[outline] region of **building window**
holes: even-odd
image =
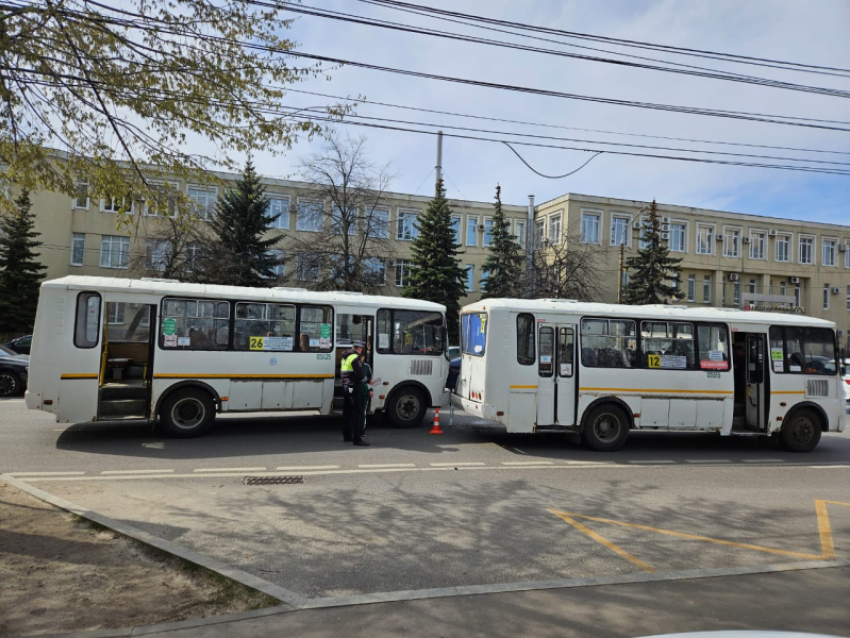
[[[179,188],[179,183],[173,182],[159,182],[150,184],[150,198],[146,203],[145,210],[145,214],[149,216],[168,216],[173,218],[177,216],[177,209],[176,194]]]
[[[193,212],[202,219],[209,220],[213,219],[215,215],[215,206],[217,195],[217,188],[213,186],[209,187],[193,185],[189,185],[187,189],[187,195],[194,203],[194,208]]]
[[[324,223],[324,203],[320,201],[302,200],[299,199],[297,206],[296,230],[306,232],[322,232]]]
[[[163,272],[167,267],[171,252],[171,242],[167,240],[153,240],[149,239],[146,243],[145,248],[145,265],[146,269],[159,272]]]
[[[467,264],[465,268],[466,273],[465,286],[467,292],[471,292],[475,290],[474,281],[474,273],[475,269],[474,265]]]
[[[756,279],[750,279],[749,286],[749,292],[754,295],[757,291]]]
[[[366,228],[366,235],[370,238],[374,238],[385,239],[389,237],[389,225],[390,213],[389,208],[380,207],[371,208],[364,221]]]
[[[649,246],[649,242],[646,239],[647,232],[651,230],[651,225],[649,219],[646,217],[642,217],[640,220],[639,243],[639,249],[645,249]]]
[[[343,234],[344,229],[347,223],[349,237],[357,234],[357,211],[355,207],[350,207],[348,210],[344,211],[337,206],[333,204],[331,216],[331,229],[333,233],[339,235]]]
[[[779,287],[780,291],[780,295],[785,296],[787,293],[787,286],[785,281],[781,282]]]
[[[267,211],[267,216],[279,215],[272,225],[273,228],[288,230],[290,222],[289,218],[290,216],[289,210],[290,200],[288,197],[269,197],[269,207]]]
[[[814,237],[800,236],[799,241],[799,264],[812,264],[814,257]]]
[[[562,238],[562,217],[561,213],[558,213],[549,217],[549,240],[552,245],[560,245]],[[597,238],[597,242],[593,242],[598,244],[598,235]]]
[[[790,259],[790,235],[777,235],[775,242],[775,261],[780,262],[788,262]]]
[[[469,246],[477,246],[478,220],[478,216],[467,216],[467,222],[466,245]]]
[[[738,258],[740,255],[740,246],[741,230],[733,228],[724,228],[723,256],[729,258]]]
[[[685,252],[686,242],[686,224],[682,222],[669,223],[669,240],[668,247],[671,252]]]
[[[127,207],[128,198],[121,198],[107,197],[100,200],[100,210],[103,212],[114,213],[118,213],[123,207],[127,206],[126,212],[132,212],[132,201],[129,201],[129,205]]]
[[[795,286],[795,290],[794,294],[795,298],[795,307],[800,308],[801,306],[801,287],[799,284]]]
[[[691,302],[695,302],[696,279],[695,275],[692,274],[688,276],[688,284],[687,301]]]
[[[750,238],[750,249],[749,253],[750,259],[757,260],[764,260],[766,257],[766,233],[762,231],[751,231]]]
[[[545,236],[545,219],[540,219],[535,222],[535,230],[534,243],[535,247],[540,247],[544,244]]]
[[[524,249],[526,242],[526,231],[525,233],[526,224],[525,220],[514,219],[513,222],[513,235],[519,245]],[[850,252],[847,253],[850,255]]]
[[[280,249],[274,249],[266,252],[267,257],[273,260],[271,271],[274,278],[282,278],[285,274],[285,251]]]
[[[107,308],[107,320],[109,324],[123,324],[125,321],[125,303],[119,302],[118,303],[110,302],[106,304]],[[114,335],[112,339],[115,339]]]
[[[186,244],[185,248],[186,260],[186,264],[189,268],[193,268],[197,266],[198,262],[199,246],[197,242],[191,242]]]
[[[320,259],[318,255],[314,253],[298,253],[296,263],[296,276],[299,281],[312,282],[318,281],[320,277]]]
[[[85,242],[85,234],[81,233],[72,233],[71,258],[70,265],[75,266],[82,266],[84,262]]]
[[[88,182],[77,182],[75,186],[76,192],[74,200],[74,208],[84,209],[88,210],[89,206],[88,187]]]
[[[398,287],[404,287],[408,285],[412,266],[412,261],[410,260],[400,259],[395,261],[395,285]]]
[[[406,210],[398,208],[397,220],[396,239],[406,241],[412,241],[418,237],[418,211]]]
[[[703,303],[711,303],[711,276],[705,274],[703,284]]]
[[[699,224],[698,222],[696,229],[696,253],[701,254],[710,255],[714,253],[713,243],[714,225]]]
[[[837,240],[835,239],[824,238],[822,241],[822,266],[835,266],[836,262]]]
[[[850,268],[850,247],[846,242],[843,246],[845,250],[844,255],[844,267],[846,268]]]
[[[737,307],[740,306],[741,297],[740,296],[740,282],[736,280],[733,284],[733,305]]]
[[[829,302],[830,288],[829,284],[824,284],[823,291],[823,310],[829,310]]]
[[[850,311],[850,286],[849,284],[846,288],[846,298],[847,310]]]
[[[492,218],[486,217],[485,216],[483,226],[484,224],[484,229],[482,239],[482,247],[489,247],[492,242],[492,232],[493,222]]]
[[[581,220],[581,242],[591,244],[600,244],[600,222],[601,216],[599,213],[585,212],[583,210]],[[554,244],[560,242],[561,216],[559,213],[558,215],[550,217],[550,240]],[[553,227],[557,221],[557,233]]]
[[[117,236],[102,236],[101,243],[100,266],[104,268],[119,269],[127,269],[129,266],[129,246],[130,242],[129,237]]]
[[[485,291],[487,280],[488,282],[489,276],[489,272],[485,271],[483,271],[481,275],[480,282],[480,289],[482,292]]]
[[[458,216],[452,216],[451,220],[451,224],[452,230],[454,234],[454,243],[461,247],[462,244],[462,237],[461,233],[462,223],[462,217]]]
[[[386,283],[386,263],[383,258],[375,257],[369,257],[364,259],[362,264],[363,280],[366,285],[376,287],[383,287]]]
[[[629,233],[630,217],[616,216],[616,215],[612,217],[611,222],[610,245],[612,246],[629,245],[630,234]]]

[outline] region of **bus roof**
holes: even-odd
[[[362,305],[445,313],[445,306],[432,302],[405,298],[362,294],[340,291],[321,292],[295,288],[259,288],[177,282],[165,280],[117,278],[89,276],[67,276],[61,278],[43,282],[42,287],[63,289],[146,294],[173,296],[205,297],[254,301],[264,301]]]
[[[584,316],[592,316],[657,319],[701,321],[719,321],[729,323],[776,324],[834,328],[834,322],[796,314],[763,312],[711,307],[693,307],[661,304],[651,305],[633,305],[581,302],[563,299],[542,299],[538,300],[518,299],[486,299],[463,307],[461,312],[483,311],[493,308],[500,308],[520,312],[559,312]]]

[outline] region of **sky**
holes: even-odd
[[[373,64],[512,85],[620,99],[850,122],[850,99],[605,64],[455,41],[302,15],[287,34],[301,51]],[[501,185],[503,203],[525,205],[531,193],[539,204],[568,192],[788,218],[850,224],[850,176],[812,174],[771,169],[705,164],[603,154],[569,177],[549,180],[534,174],[504,144],[445,138],[443,164],[449,198],[492,202],[496,184]],[[844,0],[679,0],[523,0],[412,0],[421,4],[490,17],[584,33],[832,67],[850,68],[850,4]],[[632,108],[456,84],[346,66],[327,69],[329,76],[297,84],[292,88],[410,106],[586,129],[836,151],[845,155],[699,145],[703,149],[798,157],[850,163],[850,133]],[[337,124],[340,135],[366,135],[368,156],[375,164],[391,164],[393,192],[432,194],[437,139],[433,136]],[[363,104],[356,107],[357,115],[603,141],[695,147],[692,143],[491,122]],[[303,5],[569,51],[578,50],[448,23],[351,0],[303,0]],[[642,55],[786,81],[850,91],[850,78],[740,65],[654,52],[630,50]],[[559,175],[575,170],[591,157],[588,152],[514,146],[527,162],[541,173]],[[298,179],[300,159],[321,149],[323,141],[300,142],[281,157],[262,152],[254,157],[259,171],[266,176]],[[292,93],[285,98],[287,106],[310,107],[330,103],[326,98]],[[612,45],[583,42],[591,46],[625,51]]]

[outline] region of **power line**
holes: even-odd
[[[563,179],[576,173],[582,169],[598,156],[602,154],[601,151],[596,153],[592,156],[580,166],[574,170],[562,175],[556,176],[552,176],[544,174],[533,168],[508,142],[502,142],[532,171],[542,177],[549,179]]]
[[[729,73],[701,67],[679,68],[607,58],[538,47],[500,40],[495,40],[453,32],[436,30],[412,25],[369,18],[341,12],[307,6],[284,1],[241,0],[246,3],[272,8],[279,8],[299,14],[398,31],[497,47],[544,54],[562,57],[634,68],[687,75],[702,78],[736,82],[843,98],[850,98],[850,92],[832,88],[798,84],[760,77]]]

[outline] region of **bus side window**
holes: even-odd
[[[538,368],[539,376],[544,377],[553,377],[554,331],[552,327],[545,326],[540,328],[539,333],[539,344],[540,354],[538,364]]]
[[[83,292],[78,295],[77,301],[76,320],[74,339],[74,343],[77,348],[92,348],[98,345],[99,339],[101,296],[95,292]]]
[[[573,376],[574,329],[570,328],[565,328],[561,327],[559,331],[558,356],[558,373],[559,377],[569,377]]]
[[[534,326],[535,328],[534,315],[524,313],[517,316],[517,360],[520,365],[533,365],[535,362],[535,343]]]

